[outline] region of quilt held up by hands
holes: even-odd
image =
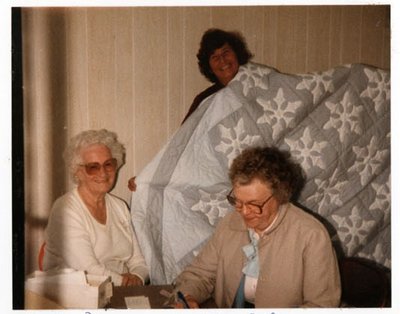
[[[334,242],[346,256],[358,256],[370,259],[391,269],[390,211],[390,72],[358,64],[346,65],[325,71],[299,75],[284,74],[264,65],[249,63],[240,68],[234,79],[223,89],[204,100],[202,104],[178,130],[158,154],[137,177],[137,191],[133,193],[131,203],[132,220],[145,258],[151,270],[150,275],[153,284],[171,283],[198,252],[213,232],[217,223],[228,211],[233,210],[225,199],[231,187],[228,176],[228,169],[233,159],[244,149],[251,146],[273,145],[291,152],[293,158],[301,164],[307,175],[306,183],[298,200],[303,207],[313,212],[325,222]]]

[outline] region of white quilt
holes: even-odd
[[[171,283],[179,273],[191,260],[212,233],[219,219],[232,209],[226,201],[226,195],[231,188],[227,173],[232,160],[246,147],[257,145],[274,145],[291,152],[293,157],[301,164],[307,175],[306,184],[298,201],[305,208],[313,212],[324,221],[340,254],[365,257],[391,269],[390,210],[390,72],[358,64],[346,65],[323,72],[300,75],[283,74],[263,65],[249,63],[241,67],[238,73],[228,86],[206,99],[140,174],[136,180],[138,188],[132,195],[131,208],[133,222],[144,256],[151,270],[150,275],[153,284]]]

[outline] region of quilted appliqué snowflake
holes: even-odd
[[[347,250],[346,254],[350,255],[350,256],[355,254],[361,245],[365,244],[366,237],[370,232],[375,223],[373,220],[368,220],[364,218],[359,208],[356,205],[352,210],[350,215],[342,216],[336,215],[334,214],[330,217],[336,222],[337,226],[336,230],[341,241],[344,245],[345,250]]]
[[[366,185],[373,174],[377,173],[377,171],[382,165],[384,160],[387,158],[390,153],[388,149],[379,150],[380,144],[378,138],[375,136],[373,136],[369,144],[365,146],[354,146],[353,151],[357,156],[353,166],[349,168],[349,172],[357,172],[360,176],[360,181],[362,185]]]
[[[302,103],[301,101],[297,101],[289,102],[284,96],[283,88],[279,88],[274,98],[271,100],[261,97],[257,99],[257,103],[258,103],[263,107],[264,113],[257,121],[258,124],[262,124],[267,123],[272,127],[272,137],[275,141],[282,132],[288,127],[290,123],[295,117],[295,113]]]
[[[222,153],[227,157],[229,166],[235,157],[239,154],[246,148],[252,146],[261,140],[261,136],[257,135],[253,136],[248,134],[244,127],[244,122],[242,117],[234,128],[227,128],[222,125],[218,125],[220,133],[221,141],[215,148],[215,150]]]
[[[264,66],[255,66],[251,63],[247,63],[249,65],[240,67],[240,69],[235,79],[241,81],[243,85],[243,93],[246,97],[250,90],[256,86],[262,89],[268,89],[267,80],[264,78],[269,75],[272,71],[272,69]]]
[[[386,101],[390,99],[390,77],[389,73],[378,69],[379,70],[372,71],[365,67],[364,72],[368,78],[368,83],[365,90],[361,92],[361,97],[366,97],[372,99],[375,105],[376,112],[380,113],[384,109],[384,105]]]
[[[387,183],[385,184],[372,183],[371,185],[374,190],[376,193],[376,195],[373,201],[370,206],[371,211],[372,210],[376,210],[382,212],[384,218],[384,222],[390,222],[390,214],[391,202],[390,204],[391,197],[390,180],[390,176],[389,179]]]
[[[210,224],[214,226],[218,222],[220,218],[226,215],[229,210],[229,205],[224,194],[211,194],[201,190],[199,190],[200,194],[200,198],[199,202],[192,206],[191,210],[200,212],[204,213],[208,220]]]
[[[364,110],[362,106],[358,106],[352,103],[353,97],[349,92],[346,92],[342,99],[339,103],[326,102],[325,106],[329,109],[330,114],[330,118],[326,124],[323,127],[324,130],[335,129],[339,134],[340,142],[344,142],[346,138],[349,138],[349,133],[352,132],[361,135],[363,130],[362,125],[362,121],[360,121],[361,112]]]
[[[317,191],[307,199],[307,202],[312,202],[318,204],[317,212],[321,215],[325,217],[329,215],[330,210],[332,206],[335,208],[339,208],[343,205],[342,196],[345,187],[347,183],[346,181],[339,180],[338,175],[338,171],[336,168],[335,171],[327,180],[317,179],[314,181],[317,186]]]
[[[329,91],[330,92],[334,91],[333,79],[334,69],[324,72],[317,72],[310,74],[298,75],[303,79],[296,87],[297,90],[305,89],[311,92],[313,96],[313,104],[316,104],[320,99],[322,95]]]
[[[290,148],[290,150],[292,153],[301,164],[303,168],[306,172],[311,168],[317,166],[322,169],[326,168],[325,167],[324,157],[322,150],[329,144],[325,141],[319,141],[311,136],[311,133],[309,127],[306,127],[303,131],[301,138],[297,139],[288,138],[284,140]]]

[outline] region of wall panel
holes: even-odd
[[[365,63],[372,64],[379,64],[382,55],[385,48],[384,43],[385,38],[384,33],[386,25],[385,24],[385,17],[387,13],[384,7],[375,8],[366,6],[367,7],[363,7],[362,14],[361,41],[360,54],[361,52],[361,58]]]
[[[221,28],[227,30],[237,30],[243,33],[244,25],[244,17],[243,12],[244,12],[242,7],[213,7],[211,11],[211,22],[213,27]]]
[[[110,129],[114,130],[118,135],[121,142],[125,144],[126,148],[126,164],[121,168],[118,181],[115,190],[126,191],[127,181],[134,174],[135,158],[135,152],[132,143],[133,143],[134,123],[135,110],[134,106],[133,81],[134,74],[133,67],[133,38],[132,34],[133,28],[132,9],[119,8],[114,11],[114,33],[113,33],[115,45],[114,54],[115,52],[115,61],[114,70],[116,74],[114,83],[109,87],[113,89],[113,101],[107,105],[112,112],[111,117],[113,117],[110,125]]]
[[[211,8],[206,7],[193,8],[189,7],[184,9],[185,18],[184,33],[184,79],[182,87],[184,95],[184,103],[186,107],[185,112],[189,108],[193,100],[194,96],[209,85],[209,83],[200,73],[198,68],[196,55],[198,51],[200,39],[205,30],[213,26],[211,23]]]
[[[87,10],[83,8],[81,9],[66,9],[66,25],[67,69],[66,73],[67,79],[67,92],[68,104],[67,108],[68,114],[67,119],[68,131],[68,138],[76,134],[83,129],[89,128],[89,124],[88,87],[88,56],[87,23]]]
[[[187,106],[184,102],[184,92],[182,88],[184,81],[185,57],[184,59],[185,51],[185,43],[184,39],[185,33],[185,17],[183,8],[170,8],[168,11],[168,22],[167,20],[168,38],[167,56],[168,72],[167,88],[168,96],[168,133],[169,137],[176,129],[176,126],[180,124],[187,110]]]
[[[343,63],[341,62],[342,56],[342,52],[344,48],[343,44],[341,40],[344,30],[342,20],[342,10],[340,6],[333,6],[329,8],[330,15],[329,24],[329,58],[328,69],[334,66]],[[327,23],[328,25],[328,20]]]
[[[320,6],[314,6],[307,9],[308,13],[307,18],[307,55],[306,59],[307,61],[306,68],[310,71],[315,71],[327,69],[327,65],[329,64],[329,29],[330,11]]]
[[[65,20],[64,11],[60,9],[28,9],[23,15],[22,29],[23,33],[23,51],[32,51],[28,56],[24,55],[23,65],[24,91],[24,122],[25,180],[25,195],[26,253],[26,263],[38,267],[36,258],[39,246],[43,239],[43,230],[47,222],[47,218],[53,202],[62,192],[64,188],[66,174],[64,170],[61,153],[65,146],[66,100],[66,89]],[[28,39],[25,35],[27,30],[30,35]],[[24,83],[29,79],[29,85]]]
[[[386,6],[384,7],[385,13],[385,17],[383,22],[384,26],[383,31],[383,42],[382,47],[383,45],[383,50],[378,63],[373,65],[386,69],[390,69],[391,65],[391,29],[390,6]]]
[[[270,66],[275,67],[277,66],[278,52],[278,42],[284,41],[285,39],[279,37],[278,30],[278,23],[279,15],[278,7],[271,6],[273,7],[265,7],[263,11],[264,11],[264,30],[263,55],[261,61]]]
[[[117,17],[114,13],[114,9],[97,9],[88,10],[87,24],[88,32],[88,102],[90,118],[90,128],[100,128],[104,127],[109,128],[113,128],[113,122],[117,117],[115,113],[115,83],[117,75],[115,68],[116,61],[115,51],[116,47],[115,42],[115,22]]]
[[[165,53],[167,50],[167,30],[166,26],[167,18],[166,10],[158,8],[139,8],[134,10],[134,20],[133,35],[135,39],[134,46],[134,65],[135,71],[134,75],[135,95],[135,126],[135,143],[132,144],[137,147],[135,157],[136,161],[137,171],[141,170],[157,152],[167,138],[167,122],[165,118],[167,111],[165,104],[167,93],[167,66]]]
[[[361,37],[362,15],[362,7],[354,6],[350,6],[345,8],[341,7],[342,15],[341,22],[342,26],[341,41],[342,48],[341,53],[341,63],[346,64],[354,62],[354,60],[360,60],[361,53]]]
[[[243,9],[243,14],[244,24],[242,33],[247,43],[249,49],[254,55],[252,61],[260,63],[262,59],[264,52],[264,48],[263,41],[265,34],[264,24],[264,20],[265,16],[262,7],[256,6],[250,6]]]
[[[298,7],[287,7],[283,6],[279,8],[277,31],[278,33],[276,45],[277,45],[277,56],[276,67],[283,72],[288,72],[290,71],[298,73],[302,73],[306,68],[308,41],[307,30],[307,23],[308,11],[307,7],[300,6]]]

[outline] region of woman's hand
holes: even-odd
[[[128,273],[124,273],[123,275],[122,273],[122,281],[121,286],[134,286],[143,285],[142,279],[136,275]]]
[[[185,295],[185,298],[190,308],[194,309],[199,308],[199,305],[195,299],[195,298],[190,295]],[[182,309],[185,308],[183,302],[176,302],[174,306],[174,308]]]
[[[128,182],[128,187],[131,191],[135,192],[133,191],[136,191],[136,187],[137,187],[135,182],[136,176],[135,176],[131,178],[130,178]]]

